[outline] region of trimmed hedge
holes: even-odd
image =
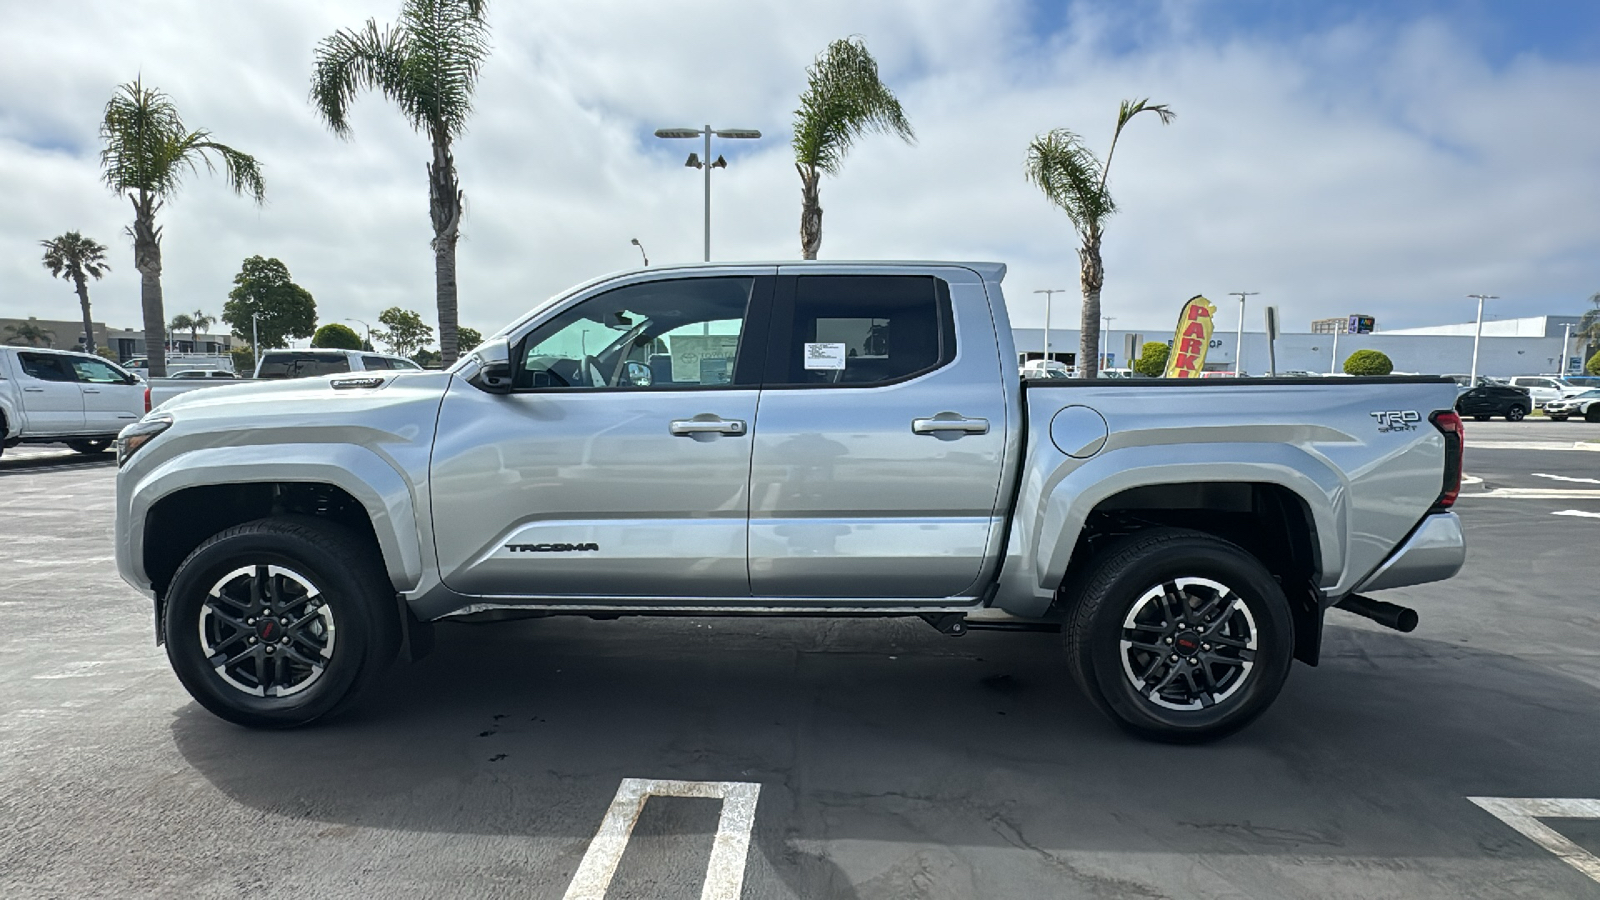
[[[1343,365],[1343,369],[1346,374],[1357,376],[1383,376],[1391,374],[1394,367],[1390,358],[1380,351],[1369,349],[1356,350],[1349,356]]]

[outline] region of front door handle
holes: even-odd
[[[673,436],[689,436],[718,434],[736,436],[746,434],[746,423],[741,420],[725,420],[713,415],[704,414],[691,419],[671,421],[669,429]]]
[[[36,387],[24,387],[24,391],[27,392],[41,393],[45,392],[45,389]]]
[[[930,418],[920,418],[912,420],[912,429],[915,434],[936,435],[947,433],[968,434],[986,434],[989,430],[989,420],[982,418],[968,418],[953,412],[942,412]]]
[[[83,388],[83,393],[90,394],[97,394],[102,392],[99,389],[87,388]]]

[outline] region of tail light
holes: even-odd
[[[151,398],[151,388],[147,385],[144,391],[144,409],[145,413],[149,413],[152,409]]]
[[[1445,437],[1445,463],[1442,490],[1434,505],[1434,509],[1448,509],[1455,503],[1459,495],[1463,470],[1464,446],[1464,426],[1458,413],[1452,410],[1435,411],[1430,416],[1430,421]]]

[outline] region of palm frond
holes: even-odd
[[[81,274],[98,280],[111,269],[105,260],[106,247],[76,231],[69,231],[57,237],[39,242],[45,248],[43,263],[53,277],[76,277]]]
[[[1080,235],[1088,236],[1099,233],[1104,221],[1117,210],[1103,183],[1103,170],[1098,160],[1076,133],[1066,129],[1055,129],[1035,138],[1029,145],[1024,172],[1028,181],[1040,189],[1050,201],[1064,210]]]
[[[1136,101],[1124,100],[1120,102],[1118,117],[1111,144],[1101,175],[1102,190],[1109,176],[1110,167],[1119,138],[1124,127],[1137,115],[1144,112],[1152,112],[1158,116],[1162,124],[1169,124],[1177,114],[1165,104],[1151,104],[1147,97]]]
[[[205,161],[209,170],[215,170],[210,155],[215,154],[221,157],[229,187],[237,194],[249,194],[257,204],[264,202],[264,182],[260,163],[256,158],[226,145],[210,140],[208,132],[200,131],[186,137],[183,143],[183,161],[193,169],[192,156],[198,156]]]
[[[795,111],[793,145],[798,163],[836,175],[844,156],[856,140],[868,133],[896,134],[908,143],[915,143],[914,131],[897,98],[881,80],[876,62],[859,37],[835,40],[807,70],[807,87],[800,97],[800,108]]]
[[[141,80],[119,86],[105,108],[100,134],[104,146],[100,157],[104,183],[114,191],[143,191],[160,196],[170,193],[176,186],[178,176],[171,164],[171,142],[185,131],[181,118],[168,97],[156,88],[143,88]]]
[[[426,128],[435,136],[454,138],[463,132],[472,108],[471,98],[484,61],[489,53],[488,26],[484,16],[485,0],[404,0],[397,29],[403,33],[404,51],[401,56],[401,80],[404,86],[403,96],[390,95],[417,128]]]
[[[393,100],[404,93],[400,66],[404,55],[403,34],[392,28],[380,29],[372,19],[360,30],[341,30],[320,42],[314,52],[315,61],[312,80],[311,97],[313,104],[333,132],[343,138],[349,135],[348,109],[361,89],[368,88],[377,89]]]

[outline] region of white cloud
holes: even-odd
[[[1019,324],[1038,324],[1037,287],[1077,287],[1071,228],[1020,176],[1026,141],[1051,126],[1073,127],[1104,152],[1118,99],[1148,96],[1179,111],[1170,127],[1144,116],[1125,133],[1111,179],[1122,210],[1108,228],[1106,304],[1119,325],[1160,331],[1188,295],[1258,289],[1294,329],[1317,316],[1369,311],[1391,326],[1467,319],[1471,291],[1502,294],[1502,315],[1573,312],[1600,284],[1600,125],[1585,114],[1600,65],[1552,62],[1531,54],[1491,65],[1468,39],[1435,19],[1387,30],[1367,20],[1286,40],[1207,38],[1188,12],[1145,31],[1135,49],[1107,49],[1119,24],[1096,6],[1075,6],[1064,33],[1031,35],[1022,5],[1000,2],[647,3],[595,0],[581,4],[490,4],[495,44],[457,160],[470,206],[460,253],[462,321],[488,332],[563,286],[637,263],[636,236],[658,263],[699,259],[701,175],[681,165],[693,142],[654,140],[652,129],[671,124],[760,127],[763,141],[720,143],[731,165],[713,176],[716,259],[790,258],[798,252],[798,188],[786,132],[808,61],[833,37],[862,34],[912,117],[919,143],[868,137],[823,188],[825,258],[992,258],[1011,264],[1007,285]],[[338,27],[394,18],[396,0],[296,5],[272,2],[105,4],[82,1],[12,6],[0,51],[0,313],[71,318],[73,294],[39,265],[38,240],[75,227],[112,246],[113,274],[92,289],[98,320],[138,327],[138,280],[125,236],[129,207],[98,183],[97,119],[114,86],[139,74],[171,95],[189,122],[265,162],[269,202],[259,210],[201,171],[162,213],[168,315],[197,307],[217,313],[244,256],[278,256],[317,298],[323,321],[374,316],[390,304],[431,311],[433,287],[424,173],[427,146],[378,95],[358,101],[350,142],[329,135],[305,100],[314,43]]]

